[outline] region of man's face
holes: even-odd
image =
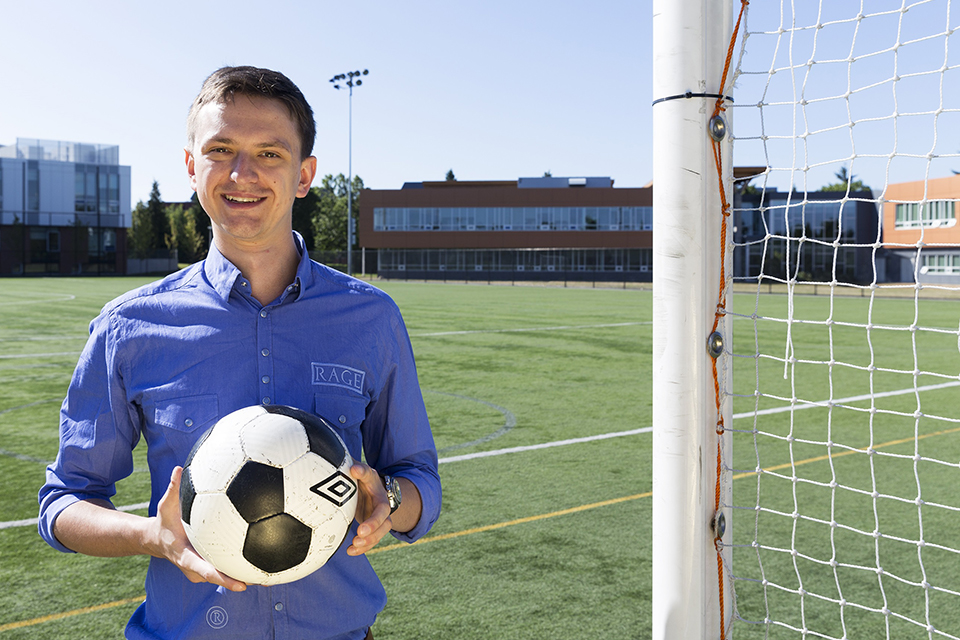
[[[206,104],[198,111],[193,146],[186,149],[186,164],[192,187],[210,218],[221,250],[225,249],[224,242],[248,250],[268,248],[277,242],[290,242],[292,204],[296,197],[303,197],[308,192],[316,171],[316,157],[301,160],[299,136],[296,126],[283,103],[266,98],[239,95],[233,101]]]

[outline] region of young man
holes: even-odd
[[[364,555],[388,532],[411,543],[427,532],[439,515],[441,494],[436,452],[418,384],[411,346],[399,310],[383,292],[311,261],[291,222],[293,201],[307,193],[316,172],[316,158],[311,156],[315,133],[312,111],[297,87],[281,74],[260,68],[223,68],[208,77],[190,112],[185,156],[188,175],[213,226],[213,242],[206,260],[110,302],[91,324],[91,335],[78,364],[61,411],[61,449],[40,492],[40,533],[53,548],[99,556],[150,554],[145,600],[125,629],[127,638],[310,638],[363,639],[385,602],[384,590]],[[220,417],[237,409],[258,403],[291,405],[318,414],[337,427],[354,460],[366,459],[350,470],[361,490],[357,518],[345,544],[319,571],[297,582],[270,587],[248,586],[221,573],[197,555],[186,538],[179,517],[180,469],[196,439]],[[133,472],[132,451],[141,438],[146,441],[152,492],[148,518],[117,511],[111,503],[117,481]]]

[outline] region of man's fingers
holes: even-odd
[[[192,583],[206,582],[222,586],[232,591],[242,591],[246,589],[246,584],[229,577],[221,572],[199,555],[186,538],[180,518],[179,489],[183,471],[182,467],[178,466],[172,470],[169,484],[158,506],[158,515],[163,514],[167,517],[165,526],[169,527],[178,537],[183,536],[176,564]]]

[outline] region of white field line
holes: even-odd
[[[4,355],[0,355],[0,360],[9,359],[15,359],[38,358],[64,356],[79,356],[83,351],[69,351],[67,352],[58,352],[42,353],[24,354]]]
[[[440,464],[543,449],[633,435],[652,432],[653,426],[633,430],[610,433],[539,444],[501,449],[449,457],[439,459]],[[861,395],[833,400],[833,406],[840,406],[848,403],[878,398],[895,396],[960,386],[960,381],[945,383],[878,393],[871,395]],[[805,403],[800,405],[780,407],[740,413],[732,415],[734,419],[748,418],[757,415],[764,415],[830,406],[826,401],[821,403]]]
[[[495,333],[530,332],[598,328],[621,327],[630,326],[649,325],[653,323],[649,321],[642,322],[633,322],[581,325],[558,326],[548,327],[538,327],[507,329],[471,330],[438,332],[411,334],[411,337],[433,337],[453,335],[461,335]]]
[[[26,526],[36,526],[39,521],[38,517],[16,521],[0,522],[0,530],[17,527]],[[117,507],[117,511],[131,511],[148,508],[149,504],[148,502],[139,503]]]
[[[58,296],[54,298],[47,298],[34,300],[4,301],[3,306],[6,307],[17,305],[42,304],[68,301],[76,299],[76,296],[72,294],[54,294]]]
[[[431,337],[494,333],[531,332],[600,328],[623,327],[630,326],[649,325],[653,322],[625,322],[619,323],[541,327],[506,329],[477,330],[453,331],[411,334],[411,337]],[[79,355],[82,351],[71,351],[67,352],[58,352],[8,355],[0,355],[0,360],[7,359],[18,359],[51,357]]]
[[[579,444],[653,432],[653,426],[631,430],[615,432],[526,446],[514,447],[441,458],[438,463],[443,464],[545,449],[574,444]],[[960,381],[878,393],[873,395],[861,395],[833,400],[833,407],[847,403],[866,400],[872,398],[888,397],[960,386]],[[826,402],[823,403],[810,403],[789,407],[781,407],[733,414],[734,419],[748,418],[757,415],[764,415],[829,406]],[[13,527],[37,525],[38,518],[24,520],[0,522],[0,530]],[[149,503],[138,503],[117,508],[122,511],[129,511],[146,508]]]

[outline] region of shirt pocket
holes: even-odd
[[[344,441],[355,460],[359,460],[359,454],[361,447],[361,433],[360,429],[366,415],[367,402],[365,398],[354,397],[336,394],[314,394],[314,413],[322,417],[331,425]]]
[[[186,433],[209,427],[219,416],[218,398],[215,394],[204,395],[157,400],[154,413],[154,419],[157,424],[163,427]]]

